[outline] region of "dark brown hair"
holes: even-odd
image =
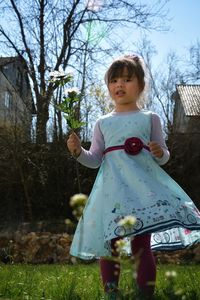
[[[141,92],[144,88],[145,84],[144,76],[145,77],[144,71],[139,57],[134,55],[126,55],[124,56],[119,58],[115,60],[114,61],[110,66],[107,71],[105,75],[105,81],[107,85],[108,85],[111,80],[122,76],[125,68],[127,69],[128,73],[128,78],[133,78],[131,77],[136,76],[138,80],[139,85],[141,89]]]

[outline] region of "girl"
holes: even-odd
[[[92,142],[89,151],[81,147],[81,141],[75,133],[71,134],[67,142],[69,151],[76,156],[78,161],[85,166],[92,168],[100,167],[96,180],[84,211],[83,216],[80,220],[75,233],[71,248],[71,255],[85,259],[100,258],[100,267],[104,288],[106,293],[117,291],[120,271],[120,264],[113,260],[105,258],[109,256],[117,256],[116,241],[124,237],[130,237],[132,255],[138,259],[137,268],[137,284],[140,291],[144,294],[152,296],[154,292],[156,276],[156,267],[151,248],[151,240],[154,233],[157,241],[157,245],[167,246],[173,243],[173,236],[178,234],[176,230],[180,230],[183,235],[183,230],[200,230],[199,212],[190,198],[181,188],[160,166],[168,161],[170,155],[163,137],[160,119],[157,114],[141,108],[142,97],[146,86],[143,62],[138,56],[130,55],[118,59],[113,62],[106,73],[105,79],[110,95],[114,102],[116,108],[110,113],[103,116],[96,122]],[[128,227],[121,225],[121,221],[127,216],[133,216],[137,219],[134,225]],[[200,234],[196,231],[195,241],[200,241]],[[183,244],[180,240],[179,247]]]

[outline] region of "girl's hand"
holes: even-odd
[[[67,146],[71,154],[77,157],[80,155],[81,151],[81,141],[78,136],[77,136],[75,132],[72,132],[69,137],[67,141]]]
[[[153,155],[154,156],[157,158],[161,158],[162,157],[164,153],[162,148],[161,147],[157,142],[152,141],[148,143],[148,145],[150,149],[150,151]]]

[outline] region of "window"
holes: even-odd
[[[5,107],[10,110],[12,109],[12,103],[13,105],[12,100],[12,95],[9,91],[5,91],[4,102]]]

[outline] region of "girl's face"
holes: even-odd
[[[127,110],[138,109],[137,105],[137,101],[139,96],[141,92],[142,91],[137,78],[136,76],[128,77],[128,70],[125,68],[121,76],[119,77],[114,78],[108,83],[108,87],[111,98],[115,101],[116,110],[121,111]]]

